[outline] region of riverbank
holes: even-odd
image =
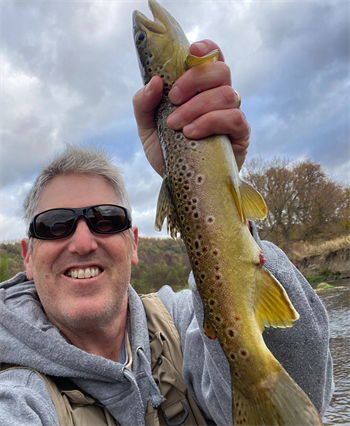
[[[344,248],[345,247],[319,254],[308,255],[301,258],[297,258],[293,259],[293,263],[308,280],[312,284],[317,284],[321,282],[328,282],[337,279],[341,279],[350,278],[350,247]]]

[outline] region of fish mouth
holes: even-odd
[[[152,32],[159,34],[164,34],[171,25],[172,18],[164,8],[154,0],[149,0],[148,4],[151,11],[154,19],[153,21],[149,19],[142,13],[136,10],[133,13],[133,25],[135,29],[139,29],[143,27]]]

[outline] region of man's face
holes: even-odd
[[[120,313],[126,311],[127,299],[126,293],[130,278],[131,264],[137,264],[137,250],[138,232],[136,227],[131,228],[135,237],[134,241],[128,230],[117,234],[97,234],[90,230],[84,218],[80,218],[74,233],[65,238],[54,240],[34,240],[32,253],[28,253],[28,239],[22,240],[22,250],[28,279],[33,279],[41,302],[50,321],[63,331],[67,329],[73,331],[85,330],[113,323]],[[46,186],[42,192],[39,203],[37,213],[49,209],[62,207],[75,208],[101,204],[118,204],[118,199],[111,185],[100,176],[89,174],[72,174],[54,177]],[[99,272],[92,278],[73,278],[77,270],[80,276],[89,275],[88,269]]]

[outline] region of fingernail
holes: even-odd
[[[150,82],[145,85],[145,93],[146,93],[150,92],[151,88],[151,83],[152,79]]]
[[[192,43],[196,45],[196,49],[197,47],[200,51],[200,52],[204,53],[206,51],[207,47],[205,43],[199,42],[194,42],[196,43]]]
[[[194,123],[190,123],[192,124],[187,125],[183,128],[183,132],[187,137],[191,137],[194,136],[196,129],[196,125]]]
[[[180,90],[177,86],[173,86],[173,87],[169,93],[169,99],[171,102],[176,104],[180,102],[181,100],[181,94]]]
[[[169,116],[167,121],[169,126],[175,130],[179,129],[181,126],[181,115],[175,111],[170,115]]]

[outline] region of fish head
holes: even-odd
[[[138,56],[140,69],[144,84],[147,84],[153,76],[157,75],[161,77],[164,84],[165,90],[169,90],[174,82],[184,73],[186,69],[185,62],[189,52],[189,43],[182,29],[175,19],[158,3],[154,0],[149,0],[149,4],[154,20],[148,19],[145,15],[138,11],[134,11],[133,16],[133,26],[134,40]]]

